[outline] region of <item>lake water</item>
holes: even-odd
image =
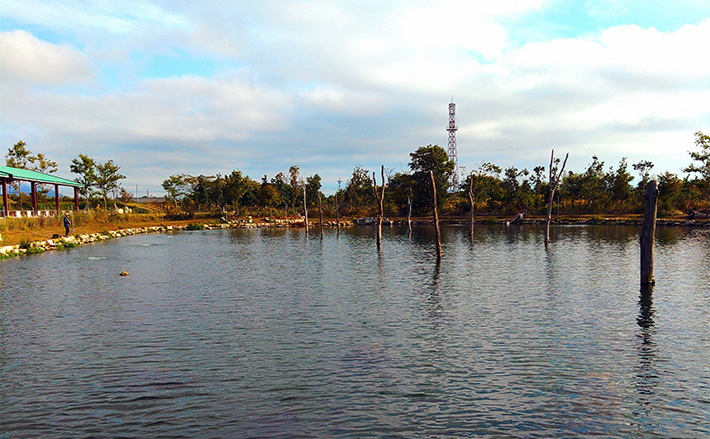
[[[710,433],[710,229],[658,229],[656,249],[656,287],[649,299],[638,292],[638,227],[560,227],[553,229],[551,249],[543,250],[543,228],[479,226],[472,244],[464,227],[444,227],[442,264],[435,264],[432,228],[421,226],[408,238],[405,228],[386,228],[380,255],[376,251],[373,228],[326,230],[324,238],[288,229],[203,231],[134,236],[69,250],[0,261],[0,437],[123,437],[356,438],[547,437],[706,438]]]

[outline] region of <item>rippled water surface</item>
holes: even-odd
[[[376,253],[373,228],[326,231],[324,238],[297,230],[248,230],[189,232],[136,236],[59,252],[0,261],[0,437],[279,437],[330,438],[399,437],[403,438],[496,437],[710,437],[710,230],[659,229],[656,250],[656,289],[649,298],[638,293],[638,228],[610,227],[567,227],[554,229],[552,249],[544,251],[541,229],[528,227],[479,227],[473,244],[463,228],[443,228],[444,256],[440,266],[435,263],[431,228],[416,228],[411,238],[400,228],[385,229],[381,254]]]

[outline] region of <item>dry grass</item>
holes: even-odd
[[[75,235],[96,233],[104,231],[162,225],[185,225],[196,220],[188,220],[174,221],[162,220],[160,215],[144,214],[129,214],[123,215],[113,214],[103,211],[98,211],[86,214],[82,213],[75,215],[73,219],[73,230],[70,234]],[[63,237],[65,232],[62,217],[40,217],[38,218],[0,218],[0,234],[2,238],[0,246],[11,245],[17,245],[24,241],[29,242],[51,239],[56,233]]]

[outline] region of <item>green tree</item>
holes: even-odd
[[[306,192],[308,203],[311,205],[315,205],[317,202],[321,187],[321,178],[317,173],[312,176],[306,178]]]
[[[689,153],[693,161],[698,163],[692,163],[687,167],[682,170],[685,172],[699,174],[702,181],[702,184],[705,188],[706,196],[710,197],[710,136],[699,131],[695,133],[695,145],[700,147],[700,151],[690,151]]]
[[[356,213],[361,213],[364,211],[369,211],[374,203],[373,182],[371,177],[369,171],[358,165],[354,169],[351,177],[346,184],[344,197],[348,204],[348,208],[351,214]]]
[[[440,208],[445,204],[448,197],[449,182],[455,166],[454,162],[449,159],[448,155],[444,149],[437,145],[427,145],[429,146],[419,148],[414,152],[410,154],[410,161],[409,166],[412,172],[412,176],[414,180],[414,196],[413,205],[420,211],[424,211],[431,203],[433,195],[431,189],[431,183],[429,173],[432,170],[437,190],[437,204]]]
[[[79,190],[80,194],[84,197],[87,202],[86,206],[88,207],[88,201],[93,197],[94,193],[93,189],[95,186],[97,178],[96,171],[96,162],[91,158],[83,154],[79,154],[78,158],[73,159],[70,165],[70,172],[80,175],[74,180],[83,186]]]
[[[120,186],[119,181],[126,178],[119,172],[120,168],[118,165],[114,164],[112,160],[109,160],[103,163],[99,163],[95,165],[96,173],[95,181],[94,183],[99,192],[102,196],[104,201],[104,208],[107,209],[107,201],[109,193],[110,193],[120,190]],[[114,209],[115,207],[115,196],[114,199]]]
[[[190,194],[191,190],[191,185],[187,182],[191,178],[189,175],[181,174],[176,175],[172,175],[162,182],[162,186],[166,193],[166,199],[174,201],[176,210],[178,207],[178,202]]]

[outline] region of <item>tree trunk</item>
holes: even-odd
[[[432,204],[434,220],[435,232],[436,246],[436,250],[437,262],[441,261],[442,251],[441,246],[440,231],[437,202],[436,191],[436,186],[433,171],[430,171],[430,176],[433,194],[433,204]]]
[[[641,250],[640,272],[641,278],[641,285],[655,285],[655,280],[653,275],[654,253],[653,248],[654,244],[657,214],[657,204],[658,190],[656,181],[652,180],[647,184],[644,195],[645,212],[640,240]]]

